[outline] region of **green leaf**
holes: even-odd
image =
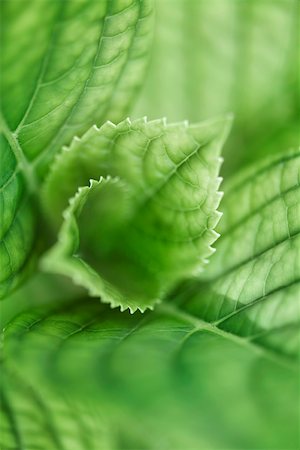
[[[187,118],[196,123],[204,118],[233,111],[236,119],[224,156],[226,169],[232,171],[238,166],[299,144],[299,99],[300,93],[298,80],[299,66],[298,25],[299,12],[297,0],[253,0],[249,1],[231,0],[199,0],[195,1],[177,0],[158,1],[156,3],[156,28],[153,55],[145,87],[140,97],[136,110],[136,117],[146,114],[151,118],[166,115],[170,121],[178,121]],[[291,133],[283,146],[279,135],[286,134],[288,129]],[[293,132],[292,122],[298,124]],[[268,148],[271,140],[273,148]]]
[[[100,124],[107,119],[120,120],[125,117],[140,84],[147,61],[147,51],[151,40],[152,8],[148,0],[87,1],[34,0],[28,4],[3,0],[1,4],[2,31],[1,38],[1,141],[0,210],[1,214],[0,231],[0,258],[1,264],[0,297],[6,296],[25,276],[29,265],[33,265],[35,253],[32,249],[37,246],[35,237],[40,233],[35,224],[41,221],[38,211],[39,184],[47,171],[55,153],[76,134],[82,134],[94,123]]]
[[[227,448],[239,450],[243,448],[297,449],[299,434],[299,286],[299,228],[300,186],[299,181],[300,151],[292,151],[241,174],[227,186],[223,205],[224,219],[218,228],[223,234],[202,281],[190,281],[170,297],[171,303],[165,301],[152,312],[132,315],[111,310],[106,306],[85,298],[68,305],[58,305],[42,310],[32,309],[13,320],[4,332],[4,360],[7,367],[39,386],[48,385],[68,393],[71,404],[88,402],[90,410],[102,409],[113,433],[112,448],[155,448],[160,443],[161,448],[202,448],[209,449]]]
[[[94,123],[100,124],[107,119],[119,120],[123,118],[140,82],[146,61],[145,54],[148,48],[151,21],[147,20],[151,12],[151,6],[147,0],[99,1],[91,2],[84,0],[73,2],[64,2],[56,0],[35,0],[28,6],[19,3],[6,1],[2,2],[3,13],[2,76],[2,98],[4,115],[10,129],[14,132],[27,159],[39,169],[45,170],[54,153],[71,140],[74,134],[82,134]],[[32,35],[36,35],[36,45],[32,45]]]
[[[99,181],[91,180],[90,186],[79,188],[78,193],[70,200],[70,205],[64,212],[64,222],[59,235],[59,240],[55,247],[49,252],[43,260],[43,266],[45,270],[70,276],[76,284],[87,288],[91,296],[101,296],[102,300],[114,307],[121,306],[122,310],[129,307],[132,312],[136,310],[138,305],[147,302],[148,298],[142,290],[138,291],[139,297],[135,300],[136,290],[140,285],[151,292],[156,286],[152,286],[147,279],[146,275],[142,270],[136,271],[132,264],[128,268],[128,263],[115,258],[111,260],[107,257],[115,231],[113,227],[126,216],[126,197],[124,193],[124,187],[117,179],[101,178]],[[137,287],[130,284],[136,279]],[[96,265],[97,271],[92,267]],[[114,285],[109,281],[113,279]],[[130,276],[130,283],[127,282]]]
[[[121,313],[87,298],[75,304],[42,311],[34,310],[20,316],[10,324],[5,333],[5,364],[19,374],[37,390],[47,384],[67,395],[79,423],[82,416],[75,404],[88,404],[90,412],[103,411],[111,430],[112,448],[156,448],[160,442],[160,448],[202,448],[214,450],[220,448],[240,449],[245,448],[296,449],[298,440],[299,409],[297,400],[299,396],[298,381],[300,371],[285,364],[285,359],[279,356],[275,362],[269,357],[273,355],[244,338],[235,338],[232,334],[222,332],[172,305],[160,305],[152,312],[131,315],[127,312]],[[64,429],[64,421],[58,405],[53,414]],[[53,395],[48,391],[43,396],[44,404],[51,406]],[[59,437],[65,437],[65,431],[60,430]],[[12,402],[18,396],[12,392]],[[96,450],[100,447],[96,445],[89,448]],[[19,421],[25,421],[20,414]]]
[[[26,183],[28,174],[23,164],[22,158],[18,159],[18,154],[14,153],[4,134],[1,131],[0,138],[0,165],[1,169],[0,174],[0,298],[4,297],[18,285],[26,275],[34,261],[30,257],[35,245],[36,223],[35,213],[32,211],[35,204],[32,192]]]
[[[196,282],[182,288],[182,301],[186,301],[188,311],[195,313],[223,330],[235,333],[250,341],[296,358],[299,350],[300,310],[299,306],[300,293],[300,151],[290,151],[278,158],[274,158],[241,174],[225,188],[224,202],[222,206],[224,212],[223,219],[218,229],[221,235],[216,252],[205,272],[201,276],[206,282]]]
[[[21,289],[18,289],[8,295],[4,302],[0,302],[0,329],[2,330],[9,322],[23,311],[36,307],[41,307],[41,305],[55,305],[57,300],[57,293],[60,293],[60,304],[64,303],[68,303],[82,297],[84,294],[84,289],[80,289],[72,284],[68,279],[64,280],[62,277],[51,274],[47,274],[40,272],[38,272],[32,276],[23,284]],[[39,297],[43,292],[43,298]]]
[[[230,119],[220,119],[196,125],[181,124],[169,125],[163,120],[151,121],[139,120],[132,123],[128,120],[116,125],[109,122],[99,129],[93,127],[80,139],[76,138],[69,148],[65,148],[54,164],[43,191],[44,203],[53,219],[57,219],[78,186],[83,186],[71,201],[64,214],[64,220],[57,244],[44,260],[44,267],[48,270],[69,275],[78,283],[88,288],[91,295],[100,297],[114,307],[128,308],[133,312],[137,309],[143,311],[148,307],[153,307],[176,282],[202,269],[213,250],[211,246],[218,236],[214,230],[220,216],[217,209],[221,196],[218,189],[221,180],[218,176],[221,161],[220,150],[228,132]],[[92,181],[108,175],[120,178],[119,182],[108,180]],[[119,186],[116,192],[111,188]]]
[[[99,411],[95,414],[78,402],[72,402],[62,393],[48,388],[44,385],[33,386],[21,376],[18,376],[13,372],[1,367],[1,380],[0,445],[2,450],[15,449],[34,449],[39,448],[45,450],[67,450],[71,448],[75,450],[84,450],[100,448],[106,450],[112,449],[109,441],[105,418],[103,412]]]

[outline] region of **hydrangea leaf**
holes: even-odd
[[[34,0],[30,3],[1,1],[1,115],[0,234],[0,297],[6,296],[24,277],[34,261],[37,234],[36,222],[41,223],[38,201],[40,181],[46,173],[55,153],[76,134],[82,134],[94,123],[100,124],[108,118],[119,120],[124,118],[142,80],[142,75],[147,63],[147,52],[151,41],[152,7],[149,0],[87,1]]]
[[[112,450],[105,417],[102,411],[98,409],[96,413],[90,410],[87,405],[74,401],[70,402],[69,398],[60,391],[51,389],[44,384],[34,386],[25,378],[2,366],[1,367],[1,380],[0,443],[1,449],[34,449],[39,448],[45,450],[67,450],[71,448],[75,450],[88,450],[100,448],[104,450]]]
[[[19,284],[29,271],[34,261],[31,255],[36,247],[35,236],[37,227],[36,218],[36,213],[32,210],[36,203],[30,178],[31,173],[22,159],[17,152],[15,153],[10,143],[5,136],[5,130],[1,123],[0,146],[0,254],[0,298],[4,297],[10,292]]]
[[[70,204],[64,213],[64,221],[59,236],[59,241],[43,260],[43,267],[48,271],[70,276],[76,284],[87,288],[91,296],[101,296],[103,302],[110,303],[112,307],[120,306],[122,310],[129,307],[131,311],[135,311],[139,304],[143,305],[148,300],[156,286],[150,282],[154,280],[144,271],[135,271],[135,267],[122,260],[118,254],[110,257],[110,253],[118,226],[123,223],[128,215],[126,189],[117,179],[100,178],[99,182],[91,179],[90,186],[80,188],[74,197],[70,200]],[[132,283],[135,279],[137,287]]]
[[[63,144],[68,143],[75,134],[83,134],[93,123],[102,124],[106,118],[119,120],[123,118],[140,82],[146,61],[145,53],[148,49],[151,27],[151,5],[147,0],[99,1],[91,2],[84,0],[74,2],[54,0],[34,0],[29,5],[6,1],[2,2],[3,16],[2,61],[2,107],[8,125],[18,140],[22,149],[28,160],[41,170],[46,168],[53,155]],[[32,45],[32,35],[36,36],[37,45]]]
[[[299,226],[300,186],[299,181],[300,151],[293,151],[242,174],[225,186],[226,197],[223,204],[224,220],[217,229],[223,233],[202,281],[190,281],[151,312],[132,315],[112,310],[105,305],[83,298],[72,303],[32,309],[15,318],[4,331],[5,365],[39,388],[45,383],[68,394],[71,404],[88,402],[90,410],[105,409],[105,416],[113,431],[112,448],[117,448],[115,428],[118,423],[119,437],[130,448],[154,448],[163,434],[163,447],[176,449],[201,447],[213,450],[224,447],[238,450],[242,448],[296,448],[299,436],[299,288],[300,268]],[[51,404],[53,394],[48,392],[42,397]],[[22,415],[17,410],[16,418],[22,423]],[[16,401],[11,393],[11,402]]]
[[[222,206],[224,214],[218,230],[221,234],[216,253],[211,259],[211,263],[201,275],[204,281],[193,283],[182,288],[183,301],[187,300],[186,306],[189,311],[196,312],[204,319],[215,324],[218,328],[241,335],[250,342],[258,343],[296,358],[299,350],[300,298],[300,162],[300,150],[295,150],[248,170],[240,175],[225,188],[224,202]]]
[[[51,309],[33,309],[15,319],[7,328],[5,335],[5,364],[26,379],[35,390],[40,390],[45,383],[62,392],[68,399],[78,424],[89,416],[76,406],[88,404],[87,412],[104,412],[106,421],[111,425],[112,448],[154,448],[163,435],[163,448],[181,449],[186,448],[203,448],[213,450],[223,447],[238,450],[242,448],[297,448],[299,432],[299,372],[297,364],[287,364],[283,356],[276,352],[277,357],[275,361],[272,352],[232,333],[218,332],[217,328],[184,311],[184,306],[177,308],[172,305],[159,305],[153,312],[138,314],[121,313],[95,301],[85,298],[68,306],[57,306]],[[52,409],[54,394],[49,391],[42,396],[45,405],[59,422],[58,438],[62,439],[66,436],[65,419],[72,430],[68,412],[58,404]],[[22,415],[23,409],[15,407],[15,415],[20,427],[25,426],[27,420]],[[12,407],[17,401],[17,392],[10,392]],[[98,450],[99,444],[95,443],[86,449]],[[125,446],[118,446],[120,440]],[[39,438],[36,433],[31,438]],[[98,421],[102,424],[101,414]]]
[[[148,122],[144,119],[131,122],[127,120],[117,125],[108,122],[99,129],[93,127],[80,139],[75,139],[69,148],[65,148],[56,161],[44,187],[43,198],[50,215],[57,218],[78,186],[87,186],[80,189],[65,212],[59,241],[52,252],[45,257],[44,265],[47,269],[60,272],[59,265],[60,255],[64,260],[71,257],[74,263],[68,274],[74,279],[88,287],[92,295],[97,295],[113,306],[129,307],[132,312],[150,307],[164,296],[165,292],[177,282],[202,270],[213,250],[211,246],[218,236],[214,230],[220,216],[217,210],[222,195],[217,191],[221,180],[218,176],[221,162],[220,151],[229,129],[231,118],[210,121],[197,125],[179,124],[169,125],[163,120]],[[94,180],[88,188],[89,180],[109,175],[119,178],[126,187],[127,205],[119,222],[118,231],[114,230],[119,212],[118,195],[114,201],[105,199],[111,189],[107,183],[107,194],[100,189],[99,198],[93,202],[88,198],[99,186]],[[109,211],[101,211],[101,201],[111,205]],[[110,282],[110,293],[103,287],[103,277]],[[119,294],[111,288],[119,285]],[[87,201],[90,205],[86,208],[81,206]],[[77,258],[80,254],[80,268]],[[76,225],[71,225],[76,217]],[[75,268],[73,256],[77,260]]]

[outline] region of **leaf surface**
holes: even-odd
[[[120,120],[126,115],[141,81],[147,60],[147,52],[151,39],[152,7],[148,0],[98,1],[90,2],[86,0],[72,1],[46,0],[33,0],[28,6],[23,2],[12,2],[4,0],[1,4],[2,32],[1,37],[1,137],[0,246],[1,257],[0,296],[5,296],[24,278],[28,266],[32,264],[36,252],[32,249],[37,246],[36,237],[40,234],[36,224],[40,224],[45,235],[45,225],[41,223],[38,200],[40,182],[46,174],[56,152],[76,134],[81,135],[94,123],[100,124],[107,119]]]
[[[78,187],[82,186],[65,211],[59,242],[45,259],[44,265],[47,269],[71,275],[74,280],[87,287],[92,295],[100,296],[102,300],[122,309],[129,307],[133,313],[137,308],[143,311],[156,303],[174,283],[202,269],[213,250],[211,246],[218,236],[214,231],[220,216],[217,210],[221,196],[218,189],[221,180],[218,175],[221,162],[220,151],[229,129],[230,119],[217,119],[197,125],[179,124],[169,125],[163,120],[149,122],[142,120],[121,122],[117,126],[109,122],[99,129],[93,127],[80,139],[76,139],[58,157],[44,187],[43,198],[50,215],[56,220]],[[100,176],[118,177],[127,192],[123,203],[121,194],[109,198],[109,183],[106,193],[97,194],[97,181],[92,181],[88,188],[89,180],[98,180]],[[62,258],[65,263],[72,258],[72,267],[67,270],[59,269],[59,262]],[[109,291],[103,288],[103,278],[109,281]]]
[[[161,448],[205,448],[214,450],[223,447],[235,449],[248,448],[297,449],[299,435],[299,346],[299,247],[298,243],[299,209],[299,151],[293,151],[278,158],[273,158],[255,169],[255,174],[249,169],[226,186],[227,198],[223,203],[224,221],[218,226],[223,235],[217,245],[218,251],[211,260],[206,277],[201,281],[188,282],[153,312],[131,315],[127,312],[113,311],[106,306],[85,298],[68,305],[57,304],[43,310],[33,309],[15,318],[4,331],[5,353],[5,364],[28,380],[34,379],[40,387],[45,383],[69,393],[71,404],[88,402],[90,409],[104,409],[113,433],[112,448],[153,448],[161,441]]]
[[[50,389],[45,385],[34,386],[21,376],[10,371],[1,366],[1,380],[0,445],[3,450],[15,448],[22,449],[31,449],[40,448],[44,450],[67,450],[71,448],[75,450],[90,450],[98,448],[108,450],[112,448],[110,444],[104,416],[100,410],[93,412],[78,402],[72,401],[60,391]]]
[[[0,165],[1,169],[0,178],[0,298],[4,297],[17,286],[26,275],[34,261],[29,257],[33,252],[35,245],[35,236],[37,227],[36,220],[36,215],[33,211],[35,200],[29,181],[30,172],[22,159],[18,157],[18,152],[14,153],[11,146],[4,133],[0,133]]]
[[[238,450],[245,448],[296,449],[299,441],[299,289],[299,187],[299,151],[294,151],[263,164],[242,174],[226,186],[227,198],[223,203],[224,221],[218,228],[223,233],[203,281],[189,281],[153,312],[132,315],[111,310],[106,306],[85,298],[67,306],[58,304],[43,310],[34,309],[15,318],[4,331],[5,363],[28,380],[34,379],[40,386],[46,383],[69,393],[71,404],[88,401],[91,409],[102,408],[113,431],[112,448],[154,448],[160,442],[162,448],[229,448]]]
[[[248,170],[226,186],[223,207],[224,214],[218,230],[221,234],[216,253],[211,259],[211,263],[201,275],[203,280],[182,288],[183,301],[188,310],[199,315],[204,319],[215,324],[219,328],[244,337],[248,340],[296,358],[299,350],[300,298],[300,175],[300,151],[294,150]]]
[[[275,362],[271,353],[251,344],[245,339],[236,339],[229,333],[217,333],[215,328],[171,305],[166,308],[159,306],[152,312],[131,315],[127,312],[120,313],[92,300],[84,299],[78,303],[46,311],[33,310],[18,317],[5,331],[6,363],[28,380],[34,380],[36,388],[43,386],[45,382],[69,394],[70,404],[87,402],[91,411],[102,410],[112,430],[112,438],[127,442],[128,448],[153,448],[162,439],[161,448],[199,448],[216,449],[224,445],[228,448],[270,448],[277,449],[279,445],[291,449],[297,448],[299,411],[297,405],[299,390],[297,369],[286,365],[281,355]],[[124,448],[121,443],[113,442],[112,448]],[[46,402],[50,393],[44,397]]]
[[[96,1],[91,3],[86,0],[75,2],[63,2],[55,0],[34,0],[27,9],[22,5],[6,1],[2,3],[4,20],[3,39],[3,110],[9,127],[17,138],[24,153],[30,162],[45,168],[54,154],[63,144],[68,143],[75,134],[82,134],[94,123],[100,124],[108,118],[114,120],[122,119],[139,83],[146,60],[145,53],[148,48],[148,43],[151,23],[148,19],[152,8],[148,1],[131,0],[127,1]],[[32,35],[37,35],[38,45],[32,46]],[[128,72],[134,76],[128,79]]]

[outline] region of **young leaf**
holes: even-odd
[[[43,267],[50,272],[60,273],[71,277],[76,284],[86,287],[92,296],[100,296],[104,302],[109,303],[114,307],[121,306],[122,310],[129,307],[134,312],[137,307],[136,300],[142,304],[148,300],[147,296],[156,286],[151,285],[143,271],[134,272],[134,268],[125,261],[119,261],[120,257],[116,256],[111,261],[107,254],[110,250],[115,234],[115,230],[128,214],[126,210],[126,191],[123,185],[117,179],[101,178],[99,181],[91,180],[90,186],[80,188],[70,202],[70,206],[64,211],[64,221],[59,236],[59,240],[55,247],[50,251],[44,260]],[[138,301],[134,297],[136,286],[130,285],[136,278],[137,288],[141,285],[145,290],[139,289]],[[113,277],[114,283],[108,282]],[[97,271],[92,268],[96,264]]]
[[[282,353],[296,357],[298,353],[300,314],[299,302],[300,298],[300,181],[300,151],[297,149],[271,161],[239,175],[227,188],[223,204],[224,218],[218,230],[221,234],[216,253],[206,271],[201,276],[206,283],[196,282],[188,292],[183,287],[183,297],[187,299],[187,308],[222,329],[243,336],[252,342],[257,342],[264,346],[276,349]]]
[[[127,206],[122,207],[122,194],[115,195],[115,200],[110,198],[112,181],[107,182],[107,189],[102,190],[103,180],[99,183],[92,181],[90,186],[79,190],[64,213],[64,219],[58,243],[45,259],[44,266],[49,270],[71,275],[74,280],[89,288],[90,294],[99,296],[106,302],[124,309],[129,307],[132,312],[153,306],[175,282],[201,270],[212,250],[211,245],[218,235],[213,231],[221,215],[216,211],[220,200],[219,186],[220,150],[228,132],[230,119],[220,119],[196,125],[181,124],[169,125],[163,120],[151,121],[139,120],[132,123],[128,120],[116,125],[109,122],[99,129],[93,127],[80,139],[74,139],[69,149],[65,148],[55,163],[43,191],[44,203],[53,219],[57,219],[78,186],[87,186],[90,179],[97,179],[101,176],[119,177],[124,186]]]
[[[87,1],[34,0],[29,3],[1,1],[2,32],[1,37],[1,139],[0,210],[1,214],[0,231],[0,298],[9,293],[26,274],[27,268],[33,261],[37,232],[36,223],[41,221],[38,211],[39,182],[44,176],[55,153],[63,144],[68,143],[75,134],[82,134],[94,123],[101,123],[107,118],[118,120],[124,118],[142,80],[147,60],[147,51],[151,40],[152,8],[148,0],[111,1]]]

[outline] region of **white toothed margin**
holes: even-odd
[[[69,145],[63,145],[60,152],[56,153],[53,160],[48,173],[44,181],[42,189],[45,193],[49,180],[53,174],[57,169],[63,157],[66,152],[70,152],[79,142],[83,142],[89,138],[90,134],[94,132],[101,133],[106,127],[115,128],[118,126],[110,121],[106,121],[103,125],[99,127],[95,124],[93,125],[80,137],[76,135],[73,137]],[[45,194],[43,197],[46,198]],[[130,120],[128,118],[129,122],[130,124]]]
[[[103,124],[100,128],[96,125],[93,125],[81,138],[77,136],[74,137],[69,147],[63,147],[62,151],[58,156],[54,165],[59,163],[60,159],[65,151],[71,151],[79,142],[83,141],[89,137],[91,133],[100,133],[108,128],[120,128],[120,130],[125,127],[131,127],[136,123],[141,123],[141,118],[133,122],[128,118],[116,125],[109,121]],[[217,209],[220,203],[223,193],[218,191],[214,194],[214,198],[212,202],[212,208],[215,209],[209,216],[210,222],[209,227],[205,233],[207,241],[207,253],[203,259],[207,262],[207,257],[211,255],[216,250],[210,245],[215,242],[219,235],[215,232],[213,232],[213,229],[217,224],[221,217],[221,213]],[[142,123],[156,124],[160,126],[171,128],[179,126],[186,128],[193,128],[193,125],[189,125],[189,121],[180,122],[176,124],[172,124],[168,125],[166,118],[164,118],[147,122],[147,116],[142,119]],[[79,195],[82,195],[83,190],[89,190],[88,186],[80,187],[70,203],[70,209],[64,213],[64,218],[68,220],[68,213],[70,217],[72,211],[76,205],[76,201]],[[222,180],[222,177],[217,177],[215,183],[215,189],[218,189]],[[119,306],[112,298],[106,302],[110,303],[114,308]],[[95,289],[91,288],[91,295],[95,296],[99,296]],[[224,159],[218,155],[217,160],[220,165]],[[89,183],[91,188],[97,181],[95,180],[90,180]],[[129,306],[125,309],[132,309],[133,313],[138,308]],[[98,183],[104,182],[101,176]],[[206,126],[208,122],[204,122],[200,125]],[[199,127],[199,124],[195,124],[194,126]],[[56,170],[53,166],[51,170]]]
[[[113,309],[119,308],[121,312],[128,310],[132,314],[139,310],[142,314],[147,310],[153,310],[155,305],[161,302],[160,298],[151,299],[151,304],[143,306],[133,305],[116,290],[116,297],[120,299],[119,301],[115,300],[109,291],[108,286],[112,286],[100,277],[93,268],[88,265],[74,253],[73,243],[68,240],[70,226],[77,227],[76,214],[79,199],[92,188],[103,183],[117,183],[121,180],[117,177],[112,178],[111,176],[104,177],[100,176],[99,180],[89,179],[89,186],[80,186],[74,196],[69,199],[69,204],[63,213],[64,221],[58,236],[58,240],[54,247],[42,258],[41,267],[48,272],[59,273],[64,275],[70,277],[74,284],[87,289],[89,296],[101,299],[103,303],[107,304]],[[81,270],[84,269],[84,273],[79,272],[77,266],[74,267],[74,263],[80,265]],[[95,286],[93,278],[94,276],[98,286]]]
[[[209,257],[216,252],[216,248],[211,246],[216,242],[220,235],[215,229],[219,222],[223,214],[222,212],[218,210],[222,198],[224,194],[222,191],[217,190],[214,195],[214,205],[215,209],[208,218],[208,222],[210,222],[209,227],[203,234],[203,238],[207,240],[208,245],[207,249],[208,251],[204,258],[201,258],[201,263],[202,267],[199,268],[200,272],[203,271],[203,267],[208,264],[210,261]],[[219,176],[216,179],[216,187],[218,190],[223,180],[223,178]],[[224,162],[222,157],[218,156],[217,159],[220,165]]]
[[[74,136],[71,141],[69,145],[62,146],[61,150],[55,156],[51,165],[48,173],[43,184],[44,188],[48,185],[49,180],[53,174],[57,169],[64,155],[64,153],[72,151],[73,148],[77,146],[79,142],[85,142],[90,136],[90,134],[94,132],[101,133],[107,128],[121,128],[125,125],[131,127],[136,123],[142,122],[145,124],[162,124],[166,128],[170,128],[182,125],[186,128],[191,126],[187,120],[182,122],[168,124],[166,117],[149,121],[145,115],[142,119],[137,119],[133,121],[128,117],[124,120],[116,124],[110,121],[107,121],[102,125],[100,127],[95,124],[90,127],[82,136]]]

